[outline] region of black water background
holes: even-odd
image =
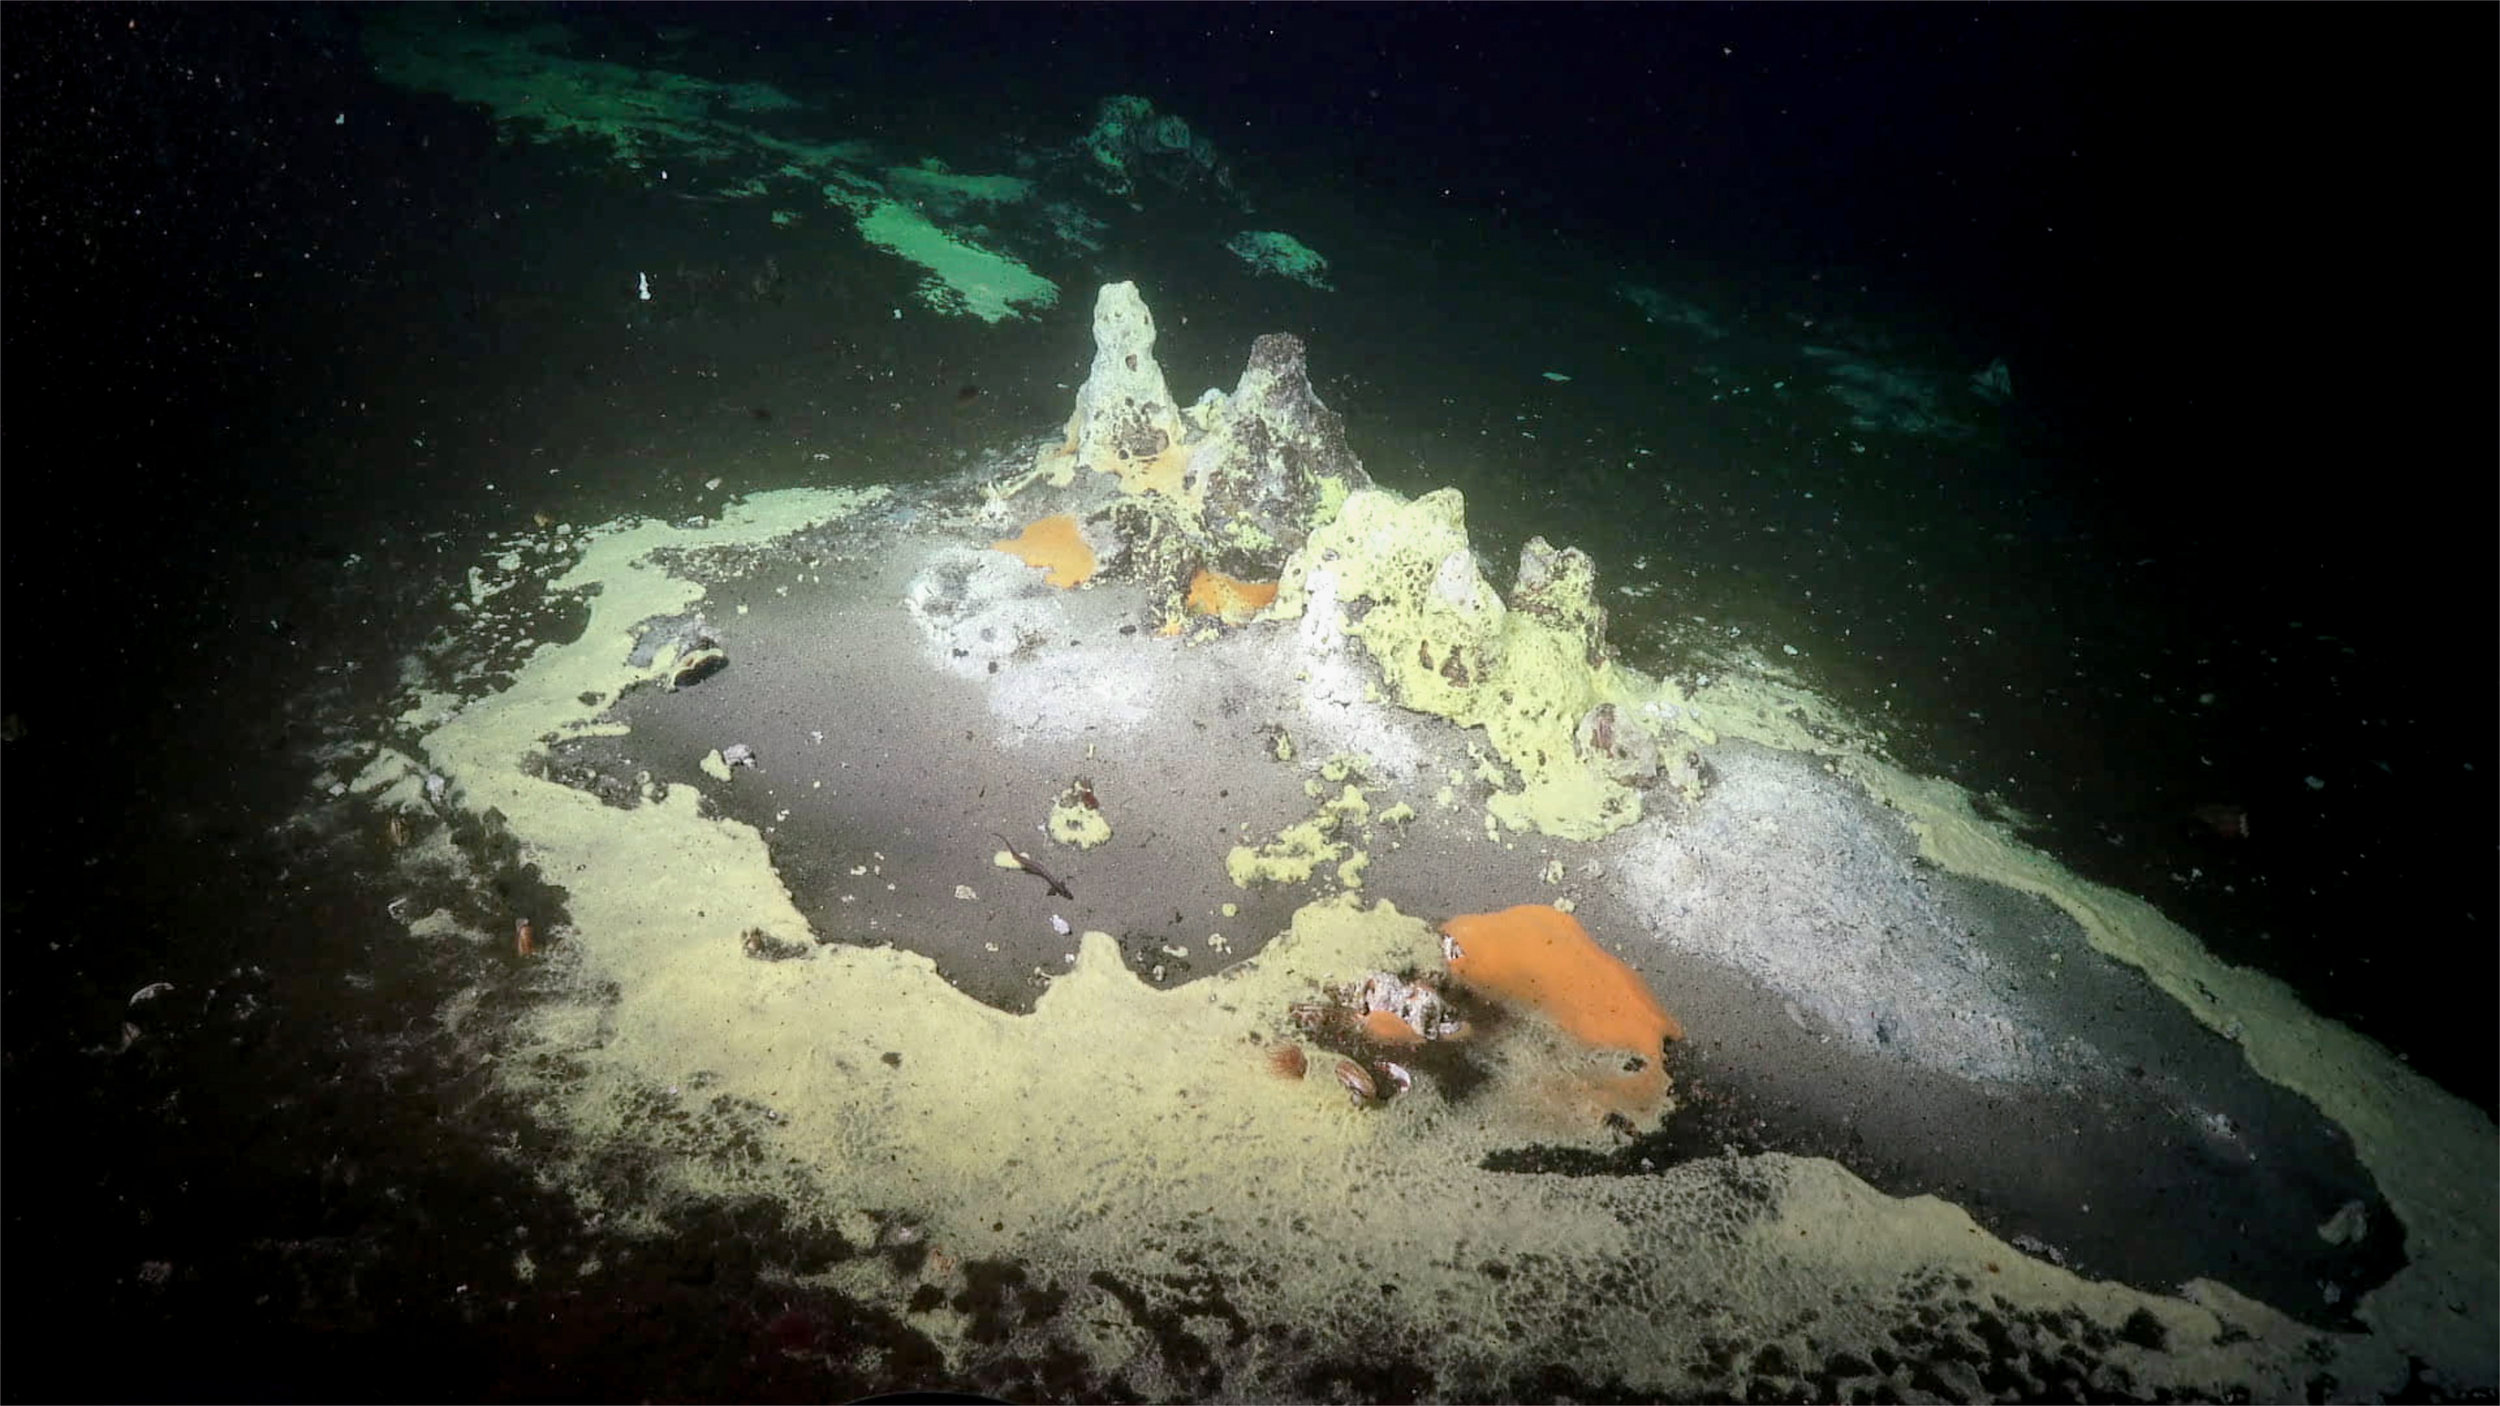
[[[684,20],[711,46],[899,141],[977,140],[1004,121],[1064,135],[1099,93],[1142,90],[1205,127],[1275,222],[1338,254],[1340,293],[1309,296],[1177,245],[1123,251],[1157,305],[1177,383],[1227,382],[1250,334],[1294,329],[1378,477],[1409,492],[1461,482],[1488,560],[1535,532],[1590,548],[1611,580],[1638,556],[1673,562],[1671,596],[1624,606],[1619,640],[1646,667],[1683,668],[1736,625],[1839,700],[1892,718],[1900,755],[2048,820],[2036,839],[2079,871],[2152,897],[2226,957],[2270,970],[2488,1110],[2494,1104],[2491,11],[1861,8],[1218,11],[744,11],[569,15],[591,33]],[[482,119],[372,82],[343,11],[77,7],[0,17],[6,629],[6,962],[11,1300],[38,1273],[143,1316],[139,1262],[216,1260],[232,1223],[271,1243],[340,1235],[322,1172],[345,1146],[430,1179],[404,1138],[447,1110],[394,1105],[346,1046],[421,1015],[446,974],[388,955],[353,883],[295,868],[269,829],[300,793],[311,727],[278,705],[343,658],[336,697],[377,696],[440,598],[399,586],[466,565],[481,531],[519,528],[531,513],[691,512],[724,457],[767,473],[795,440],[849,445],[853,462],[789,477],[946,472],[987,440],[1048,430],[1082,361],[1086,271],[1051,320],[996,332],[885,316],[895,288],[873,268],[832,275],[732,325],[639,324],[623,279],[640,263],[758,260],[770,231],[579,174],[548,152],[499,145]],[[1939,364],[2011,363],[2019,396],[1998,444],[1953,447],[1881,435],[1849,454],[1820,400],[1715,402],[1697,359],[1601,294],[1611,279],[1658,268],[1708,290],[1749,349],[1796,343],[1793,309],[1890,327]],[[183,1047],[107,1061],[126,993],[153,979],[224,992]],[[475,1147],[432,1201],[453,1225],[491,1222],[525,1182]],[[288,1019],[238,1046],[214,1024],[242,988]],[[2203,802],[2246,804],[2256,834],[2234,844],[2186,819]],[[224,1366],[210,1394],[270,1392],[343,1370],[253,1376]],[[440,1366],[446,1389],[489,1390],[506,1359]],[[356,1197],[348,1239],[410,1235]],[[964,379],[985,385],[977,419],[949,410]],[[138,1395],[202,1382],[160,1363]],[[51,1363],[36,1394],[84,1394]]]

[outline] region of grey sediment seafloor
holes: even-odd
[[[844,1246],[831,1262],[780,1268],[792,1286],[896,1312],[955,1368],[1057,1358],[1105,1390],[1249,1398],[1406,1389],[1444,1398],[1578,1389],[1702,1397],[1778,1385],[1814,1394],[2370,1396],[2422,1372],[2452,1391],[2491,1386],[2494,1143],[2490,1121],[2255,974],[2222,966],[2141,901],[2084,883],[1976,817],[1957,791],[1894,771],[1809,695],[1742,677],[1653,697],[1661,749],[1688,755],[1689,787],[1641,776],[1637,820],[1584,828],[1478,729],[1409,709],[1317,579],[1354,569],[1330,548],[1281,553],[1292,615],[1231,627],[1180,617],[1169,562],[1123,531],[1138,485],[1084,461],[1057,483],[1015,463],[930,489],[762,494],[699,526],[623,522],[553,539],[477,591],[477,632],[547,596],[581,601],[581,636],[538,647],[500,690],[421,697],[355,789],[388,807],[485,816],[551,895],[536,919],[548,997],[491,1041],[499,1078],[555,1135],[545,1166],[590,1209],[657,1234],[702,1201],[766,1194]],[[1324,1075],[1286,1081],[1263,1058],[1322,984],[1441,962],[1432,923],[1451,914],[1564,899],[1691,1032],[1669,1057],[1679,1105],[1649,1127],[1609,1127],[1551,1092],[1569,1072],[1515,1024],[1384,1106],[1354,1108]],[[1105,576],[1069,591],[989,543],[1058,511],[1104,540]],[[639,641],[699,614],[728,665],[681,689]],[[1237,879],[1226,863],[1309,821],[1328,851],[1302,878]],[[1080,777],[1111,835],[1081,850],[1045,832]],[[1069,883],[1073,900],[996,861],[1000,832]],[[1068,438],[1079,454],[1115,398],[1082,396]],[[448,874],[466,862],[439,839],[406,860]],[[1098,321],[1097,389],[1109,347],[1138,328]],[[607,1173],[623,1149],[641,1170],[628,1193]]]

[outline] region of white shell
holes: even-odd
[[[1055,932],[1062,936],[1067,935],[1072,931],[1071,925],[1061,916],[1055,913],[1050,916],[1051,924]]]
[[[1387,1013],[1394,1015],[1427,1038],[1433,1038],[1444,1021],[1444,1004],[1438,992],[1428,983],[1421,981],[1408,983],[1387,972],[1372,972],[1353,996],[1356,1008],[1364,1014]]]

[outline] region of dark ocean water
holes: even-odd
[[[9,1395],[682,1394],[641,1377],[543,1379],[513,1324],[475,1338],[436,1315],[392,1341],[440,1348],[405,1379],[358,1377],[347,1345],[394,1322],[391,1246],[421,1235],[338,1180],[359,1159],[436,1189],[439,1226],[547,1216],[481,1146],[407,1147],[449,1110],[424,1070],[379,1071],[343,1052],[440,995],[421,963],[344,986],[353,885],[294,865],[271,831],[302,791],[312,711],[380,698],[484,533],[634,511],[683,516],[721,472],[752,488],[937,476],[1059,426],[1087,355],[1092,288],[1134,277],[1157,314],[1176,393],[1232,383],[1253,335],[1292,330],[1375,478],[1408,493],[1459,485],[1495,579],[1531,534],[1587,548],[1611,589],[1617,647],[1652,672],[1709,672],[1752,650],[1886,728],[1896,755],[2037,820],[2028,837],[2078,872],[2149,898],[2229,960],[2265,969],[2487,1111],[2495,1105],[2494,12],[2487,7],[1544,7],[566,9],[580,55],[775,85],[818,106],[809,121],[982,171],[1073,138],[1104,94],[1145,93],[1223,150],[1256,218],[1330,253],[1333,293],[1246,275],[1218,241],[1246,219],[1206,192],[1143,187],[1099,252],[1044,265],[1063,301],[1027,322],[895,316],[911,281],[822,210],[795,237],[742,206],[502,140],[479,111],[376,81],[352,9],[15,7],[0,16],[0,373],[5,373],[6,1016],[11,1339],[47,1331],[30,1295],[151,1312],[138,1264],[224,1255],[226,1240],[329,1242],[337,1254],[185,1335],[228,1332],[294,1359],[15,1367]],[[101,1058],[126,992],[168,975],[286,1009],[287,1021],[127,1062]],[[776,1392],[658,1335],[643,1364],[692,1395]],[[1647,316],[1621,286],[1669,289],[1690,320]],[[2014,394],[1991,405],[1969,378],[2002,360]],[[2213,805],[2245,808],[2245,838],[2195,818]],[[1872,410],[1831,393],[1891,372]],[[701,294],[640,303],[637,274]]]

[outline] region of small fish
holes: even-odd
[[[1065,898],[1073,902],[1073,894],[1064,881],[1052,875],[1030,856],[1019,849],[1002,834],[993,832],[1022,871],[1044,880],[1047,886],[1047,895]]]

